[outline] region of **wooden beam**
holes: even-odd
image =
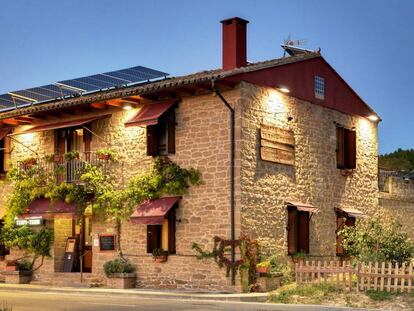
[[[107,105],[117,107],[122,108],[123,104],[123,103],[122,99],[113,99],[106,101],[106,103]]]
[[[20,125],[20,122],[13,118],[9,118],[7,119],[3,119],[3,123],[8,125],[12,125],[16,126]]]
[[[140,98],[130,97],[129,97],[122,98],[123,101],[134,104],[141,104],[141,100]]]
[[[90,105],[92,108],[102,110],[107,108],[107,106],[105,102],[100,102],[96,103],[93,103]]]
[[[24,123],[31,124],[33,123],[34,119],[26,116],[18,116],[20,117],[16,117],[15,119],[20,122]]]

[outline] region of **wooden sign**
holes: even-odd
[[[294,165],[295,158],[294,141],[294,135],[292,131],[265,124],[262,124],[260,129],[261,145],[260,151],[261,159],[267,161],[289,165]]]
[[[64,260],[64,266],[63,271],[66,272],[72,272],[75,270],[75,266],[77,262],[77,249],[78,241],[76,237],[68,237],[67,240],[65,249]]]
[[[99,241],[100,251],[114,251],[115,249],[115,235],[100,235],[99,237]]]

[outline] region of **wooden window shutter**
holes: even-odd
[[[147,155],[152,156],[157,156],[158,152],[158,147],[157,130],[156,125],[150,125],[146,127],[147,133]]]
[[[337,168],[342,169],[346,168],[345,167],[345,129],[342,127],[337,127],[336,129],[337,143],[337,150],[336,148],[337,154]]]
[[[161,225],[147,225],[147,253],[152,253],[154,249],[159,248],[161,247],[162,227]]]
[[[168,214],[168,253],[171,254],[176,254],[176,221],[175,208],[172,208]]]
[[[341,256],[345,254],[345,251],[343,245],[343,236],[342,234],[338,234],[343,228],[345,223],[343,215],[339,215],[338,213],[337,218],[337,227],[336,234],[337,232],[336,241],[336,254],[339,256]]]
[[[8,172],[10,168],[11,152],[11,141],[10,137],[6,136],[3,140],[4,140],[4,164],[3,168],[5,172]]]
[[[293,255],[297,253],[297,209],[289,206],[288,211],[288,224],[287,228],[288,234],[288,253],[289,255]]]
[[[63,155],[66,151],[66,130],[55,130],[55,153],[59,155]]]
[[[345,165],[347,169],[355,169],[356,167],[356,131],[349,130],[345,130],[345,140],[346,150],[345,155],[346,153],[345,160]]]
[[[86,160],[90,160],[91,158],[91,149],[92,137],[92,133],[89,131],[91,128],[91,126],[89,125],[85,127],[89,129],[89,130],[88,130],[84,128],[83,131],[83,135],[84,149]]]
[[[347,217],[345,223],[345,225],[349,227],[353,227],[355,224],[356,218],[354,217]]]
[[[171,109],[168,114],[167,119],[168,142],[168,153],[173,154],[175,154],[175,136],[176,126],[175,113],[174,109]]]
[[[298,223],[297,235],[298,235],[297,249],[300,253],[301,252],[309,253],[309,213],[300,211],[299,210],[297,219]]]

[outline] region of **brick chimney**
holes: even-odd
[[[236,17],[220,21],[223,26],[223,32],[222,39],[223,37],[222,54],[223,52],[222,59],[223,63],[222,66],[223,70],[230,70],[236,68],[242,67],[247,65],[247,47],[246,42],[247,24],[249,21]]]

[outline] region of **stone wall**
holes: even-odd
[[[258,239],[263,249],[270,253],[287,254],[287,210],[285,201],[292,201],[312,204],[320,209],[319,213],[313,216],[310,223],[310,255],[314,257],[335,257],[336,223],[335,207],[354,208],[369,214],[376,210],[378,206],[377,159],[377,125],[361,117],[348,115],[284,95],[274,89],[260,87],[246,83],[241,86],[242,109],[241,130],[241,229],[253,238]],[[260,137],[259,131],[261,122],[294,131],[295,141],[295,167],[260,160]],[[357,166],[352,175],[347,177],[341,175],[336,166],[336,128],[334,121],[348,128],[355,128],[357,133]],[[288,122],[288,117],[294,118]]]
[[[405,180],[401,178],[393,176],[386,177],[384,191],[380,191],[380,201],[379,199],[380,206],[391,212],[398,220],[402,224],[404,229],[409,233],[412,239],[414,239],[414,228],[412,224],[412,220],[414,219],[414,180]]]
[[[122,240],[123,250],[126,255],[137,267],[139,286],[149,288],[172,288],[219,291],[231,291],[235,290],[226,274],[225,269],[221,269],[211,260],[201,261],[197,260],[191,247],[194,242],[198,243],[207,250],[212,250],[214,236],[228,238],[230,234],[229,181],[230,147],[229,112],[219,98],[207,95],[195,97],[184,98],[176,110],[176,154],[170,157],[173,161],[186,168],[191,167],[199,169],[202,175],[203,185],[190,188],[188,194],[184,195],[176,212],[177,221],[176,228],[176,255],[169,256],[168,262],[164,264],[153,263],[152,254],[146,254],[146,226],[126,223],[123,228]],[[115,110],[110,117],[93,123],[92,130],[95,134],[92,139],[92,150],[103,148],[114,149],[118,155],[118,161],[111,165],[111,171],[116,177],[115,183],[120,187],[124,186],[132,176],[149,169],[153,158],[146,156],[146,129],[141,127],[125,127],[124,122],[133,116],[137,111]],[[53,130],[49,132],[20,135],[16,136],[42,157],[53,152]],[[67,222],[62,227],[60,219],[54,222],[56,228],[54,251],[56,261],[48,261],[48,270],[61,271],[61,260],[65,235],[70,236]],[[116,252],[100,252],[95,245],[93,252],[93,275],[102,278],[102,267],[105,261],[115,258]],[[94,220],[92,228],[94,237],[104,233],[113,232],[113,226]],[[12,160],[17,161],[32,155],[28,150],[20,146],[14,146],[12,153]],[[238,103],[240,95],[238,89],[223,94],[231,103]],[[44,279],[49,281],[51,276],[45,274]],[[43,276],[39,272],[39,281]]]

